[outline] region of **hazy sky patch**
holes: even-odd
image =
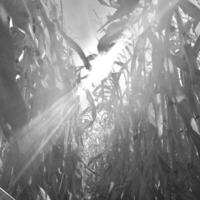
[[[96,46],[98,41],[96,37],[96,30],[104,23],[106,19],[106,15],[109,13],[109,9],[100,5],[97,0],[63,0],[64,8],[64,19],[65,29],[68,34],[77,42],[78,42],[83,49],[88,53],[92,53],[96,51]]]

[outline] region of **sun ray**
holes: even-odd
[[[26,149],[29,149],[31,145],[38,144],[33,148],[37,149],[17,175],[13,181],[12,185],[16,183],[22,176],[39,154],[46,146],[59,128],[62,124],[68,117],[72,116],[74,112],[78,106],[78,98],[79,90],[92,89],[92,84],[98,84],[109,75],[112,69],[114,62],[121,51],[123,49],[126,47],[127,41],[132,38],[134,33],[130,31],[135,24],[137,24],[140,19],[145,19],[145,11],[142,15],[138,15],[138,17],[131,18],[127,27],[124,31],[121,38],[115,44],[106,54],[100,55],[95,59],[93,63],[93,67],[90,73],[86,79],[82,83],[77,89],[77,87],[71,92],[66,94],[58,100],[48,109],[39,115],[34,119],[20,131],[21,138],[14,138],[11,143],[11,144],[17,141],[21,144],[19,146],[23,152],[26,152]],[[176,5],[180,1],[175,0],[171,6],[164,9],[158,14],[157,19],[162,17],[172,6]],[[142,33],[146,31],[149,28],[155,23],[155,18],[151,23],[147,23],[143,20],[141,24],[143,25],[143,29]],[[42,143],[41,140],[48,129],[48,128],[54,126],[54,127],[50,134],[49,134]],[[134,34],[134,38],[138,38],[141,33],[142,32],[138,32],[136,36]]]
[[[40,143],[40,145],[34,153],[26,163],[25,165],[20,171],[17,175],[12,182],[10,186],[11,187],[17,183],[17,182],[23,175],[30,166],[34,161],[37,157],[43,150],[47,145],[55,134],[60,127],[67,118],[71,115],[72,115],[73,111],[75,111],[76,107],[75,105],[72,105],[64,115],[57,125],[56,126],[47,137],[46,137],[44,141]]]
[[[115,61],[117,57],[122,51],[122,50],[126,48],[127,43],[133,38],[136,39],[146,31],[160,19],[172,8],[180,1],[178,0],[174,0],[170,5],[169,7],[165,7],[164,9],[157,13],[157,16],[151,16],[151,24],[144,20],[147,19],[147,12],[143,12],[138,14],[137,16],[133,15],[130,19],[127,26],[126,27],[121,36],[113,47],[105,54],[99,55],[93,62],[92,66],[93,66],[91,71],[87,79],[85,79],[82,83],[81,88],[92,90],[92,84],[96,85],[98,84],[104,79],[112,72],[113,68],[112,68]],[[137,26],[138,22],[142,19],[141,25],[142,31],[134,32],[130,31],[135,29],[134,26]],[[153,4],[151,9],[149,10],[153,10]]]

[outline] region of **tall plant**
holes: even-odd
[[[200,199],[199,191],[200,181],[199,177],[200,169],[199,165],[200,145],[199,118],[199,30],[200,8],[197,1],[175,1],[150,1],[130,1],[99,1],[102,5],[115,7],[116,11],[113,15],[108,17],[108,21],[102,29],[105,33],[99,41],[98,48],[100,52],[111,51],[121,38],[125,37],[127,42],[123,46],[123,51],[119,52],[118,56],[114,62],[116,69],[93,93],[94,99],[98,99],[96,108],[98,113],[104,113],[103,118],[104,122],[109,120],[113,126],[111,133],[107,135],[107,150],[89,160],[90,167],[99,175],[91,175],[88,180],[91,185],[90,191],[93,199],[137,199],[141,200],[154,199],[172,200],[179,199]]]
[[[1,47],[0,56],[0,72],[1,70],[0,81],[1,125],[3,132],[6,137],[2,137],[1,146],[1,157],[3,165],[1,171],[0,186],[18,199],[46,199],[47,197],[51,199],[75,199],[82,198],[83,194],[81,167],[79,164],[80,160],[78,147],[81,147],[81,130],[78,124],[77,115],[79,111],[79,101],[73,90],[76,86],[80,71],[82,67],[75,66],[73,54],[77,52],[86,68],[89,68],[89,62],[79,45],[64,32],[62,25],[62,5],[58,2],[53,0],[49,1],[41,0],[31,1],[33,0],[24,1],[0,0],[0,29],[1,27],[0,40]]]

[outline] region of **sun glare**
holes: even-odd
[[[92,90],[92,85],[96,85],[100,84],[100,82],[108,76],[113,69],[113,65],[118,55],[122,50],[124,48],[127,41],[128,37],[124,36],[126,35],[124,33],[123,35],[111,49],[106,53],[100,54],[92,63],[92,69],[87,78],[82,82],[81,87],[81,88],[89,90]]]
[[[65,95],[54,103],[48,110],[41,114],[22,130],[24,133],[28,132],[29,136],[32,135],[39,138],[34,138],[34,141],[37,141],[39,145],[37,150],[24,167],[15,179],[14,182],[18,181],[18,180],[30,165],[37,156],[45,147],[60,126],[68,117],[72,115],[74,110],[78,109],[78,104],[74,101],[77,100],[77,95],[82,96],[82,91],[87,90],[93,91],[93,85],[97,86],[104,79],[112,72],[114,63],[116,61],[117,57],[122,50],[127,47],[126,45],[130,38],[136,38],[141,34],[140,30],[133,33],[129,30],[129,27],[124,31],[121,37],[111,49],[107,53],[99,55],[92,63],[92,69],[89,73],[88,77],[82,81],[81,85],[72,92]],[[37,140],[44,138],[40,135],[45,133],[51,126],[52,128],[52,123],[54,127],[49,135],[42,143]],[[143,32],[149,28],[154,22],[148,24],[144,19],[141,23],[143,27]],[[170,8],[166,8],[159,12],[159,18],[165,14]],[[136,20],[131,19],[130,22],[131,29],[138,24]],[[29,149],[29,144],[26,144],[24,148]],[[34,143],[30,139],[26,141],[28,141],[32,144]],[[174,2],[176,3],[179,1],[177,0]],[[30,133],[35,132],[34,135]],[[145,13],[142,14],[146,15]]]
[[[92,63],[92,69],[87,78],[82,82],[81,87],[81,88],[86,89],[92,91],[92,85],[97,85],[104,79],[108,76],[113,69],[113,65],[116,59],[119,54],[126,46],[126,45],[130,38],[134,38],[137,40],[138,37],[155,23],[155,17],[153,12],[150,17],[145,16],[148,14],[145,11],[142,15],[142,17],[139,13],[137,18],[137,16],[133,16],[130,20],[129,24],[125,30],[124,31],[121,37],[116,43],[108,52],[104,54],[100,54]],[[174,5],[178,3],[178,0],[175,0],[174,2],[167,7],[160,11],[156,17],[158,21],[158,19],[159,19],[169,11]],[[139,28],[137,22],[138,22],[139,18],[143,19],[140,26]],[[128,26],[130,26],[132,30],[135,25],[134,33],[130,31]],[[157,0],[153,2],[155,3],[155,4],[159,2]],[[146,21],[145,19],[150,19]]]

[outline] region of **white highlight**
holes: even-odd
[[[100,55],[94,60],[92,64],[93,64],[92,70],[88,76],[82,83],[81,88],[91,90],[92,88],[92,84],[97,85],[104,79],[109,75],[112,70],[113,65],[116,60],[117,57],[123,48],[125,47],[129,37],[130,37],[130,33],[126,32],[124,32],[124,33],[121,37],[116,43],[110,50],[110,51],[105,54]]]

